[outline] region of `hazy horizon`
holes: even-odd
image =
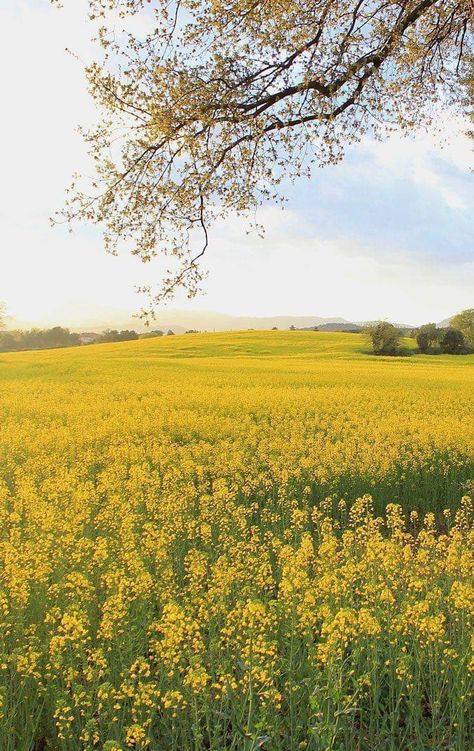
[[[6,327],[11,330],[17,329],[46,328],[61,326],[77,332],[93,331],[98,333],[106,329],[121,329],[130,328],[140,331],[175,328],[177,334],[193,327],[200,331],[221,331],[251,328],[260,329],[268,329],[274,326],[287,328],[292,324],[302,328],[329,323],[347,323],[360,324],[377,320],[387,320],[380,317],[369,319],[346,318],[336,314],[332,316],[321,316],[316,313],[308,315],[277,314],[264,316],[238,315],[209,310],[184,310],[171,307],[157,312],[155,320],[150,320],[148,327],[143,319],[128,311],[109,310],[92,313],[80,320],[72,321],[66,319],[20,320],[7,316]],[[416,327],[419,323],[401,318],[390,322],[400,325]],[[439,324],[447,321],[438,317],[432,321]]]

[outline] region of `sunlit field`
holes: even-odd
[[[60,350],[0,355],[0,661],[0,751],[205,751],[427,751],[471,751],[474,745],[474,533],[470,494],[474,493],[474,356],[373,357],[361,335],[277,331],[190,335]]]

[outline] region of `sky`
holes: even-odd
[[[179,294],[168,310],[199,310],[251,316],[291,315],[340,316],[353,321],[385,319],[412,324],[441,320],[466,307],[474,307],[474,144],[464,134],[465,124],[446,113],[439,121],[441,135],[418,133],[408,140],[395,135],[383,143],[367,139],[350,149],[341,165],[316,170],[309,181],[305,179],[289,189],[286,210],[271,206],[263,207],[256,218],[266,228],[264,240],[250,232],[243,219],[231,218],[213,228],[206,263],[209,273],[203,295],[190,300]],[[52,8],[48,0],[2,0],[0,4],[0,60],[4,106],[0,124],[0,299],[16,322],[43,325],[77,325],[134,314],[146,301],[136,293],[136,285],[158,285],[163,267],[159,262],[145,265],[125,252],[114,258],[103,251],[100,228],[81,225],[70,234],[65,227],[50,227],[49,217],[62,206],[66,189],[74,172],[88,169],[88,158],[76,126],[93,122],[96,114],[84,82],[83,67],[95,51],[90,39],[93,30],[86,20],[85,0],[66,0],[64,9]]]

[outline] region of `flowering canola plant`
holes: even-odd
[[[303,332],[244,332],[167,338],[56,351],[0,354],[0,748],[4,751],[127,751],[234,751],[471,749],[474,744],[474,541],[472,493],[474,473],[474,360],[470,357],[377,358],[364,354],[364,341],[356,335]]]

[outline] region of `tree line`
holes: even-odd
[[[35,328],[28,330],[0,331],[0,352],[45,349],[78,346],[94,343],[108,343],[144,339],[163,336],[164,332],[160,330],[154,330],[142,333],[126,329],[122,330],[108,329],[99,334],[80,334],[63,327],[56,326],[48,329]],[[474,352],[474,307],[460,312],[451,319],[448,328],[439,327],[434,323],[427,323],[408,333],[416,340],[418,352],[424,354],[466,354]],[[366,329],[374,354],[394,356],[414,353],[403,346],[403,337],[407,334],[389,322],[381,321]],[[191,328],[185,333],[199,333]],[[174,331],[168,330],[166,335],[173,335]],[[295,326],[290,326],[290,330],[295,330]],[[2,318],[0,308],[0,326]]]
[[[412,337],[416,339],[417,351],[422,354],[451,354],[460,355],[474,352],[474,309],[470,308],[460,312],[451,319],[448,327],[439,327],[434,323],[428,323],[421,326],[411,332]],[[371,342],[373,351],[376,355],[388,355],[393,356],[411,353],[402,346],[402,332],[394,325],[384,320],[367,328],[366,332]]]
[[[60,326],[56,326],[48,329],[35,328],[27,330],[0,331],[0,352],[50,349],[77,346],[94,343],[105,343],[137,340],[143,338],[150,338],[164,335],[163,331],[155,330],[140,334],[134,330],[120,330],[108,329],[100,334],[94,334],[82,335]],[[168,331],[168,335],[174,332]]]
[[[45,349],[76,346],[81,344],[79,334],[72,332],[66,328],[57,326],[49,329],[37,329],[8,331],[0,332],[0,351],[15,351],[37,349]]]

